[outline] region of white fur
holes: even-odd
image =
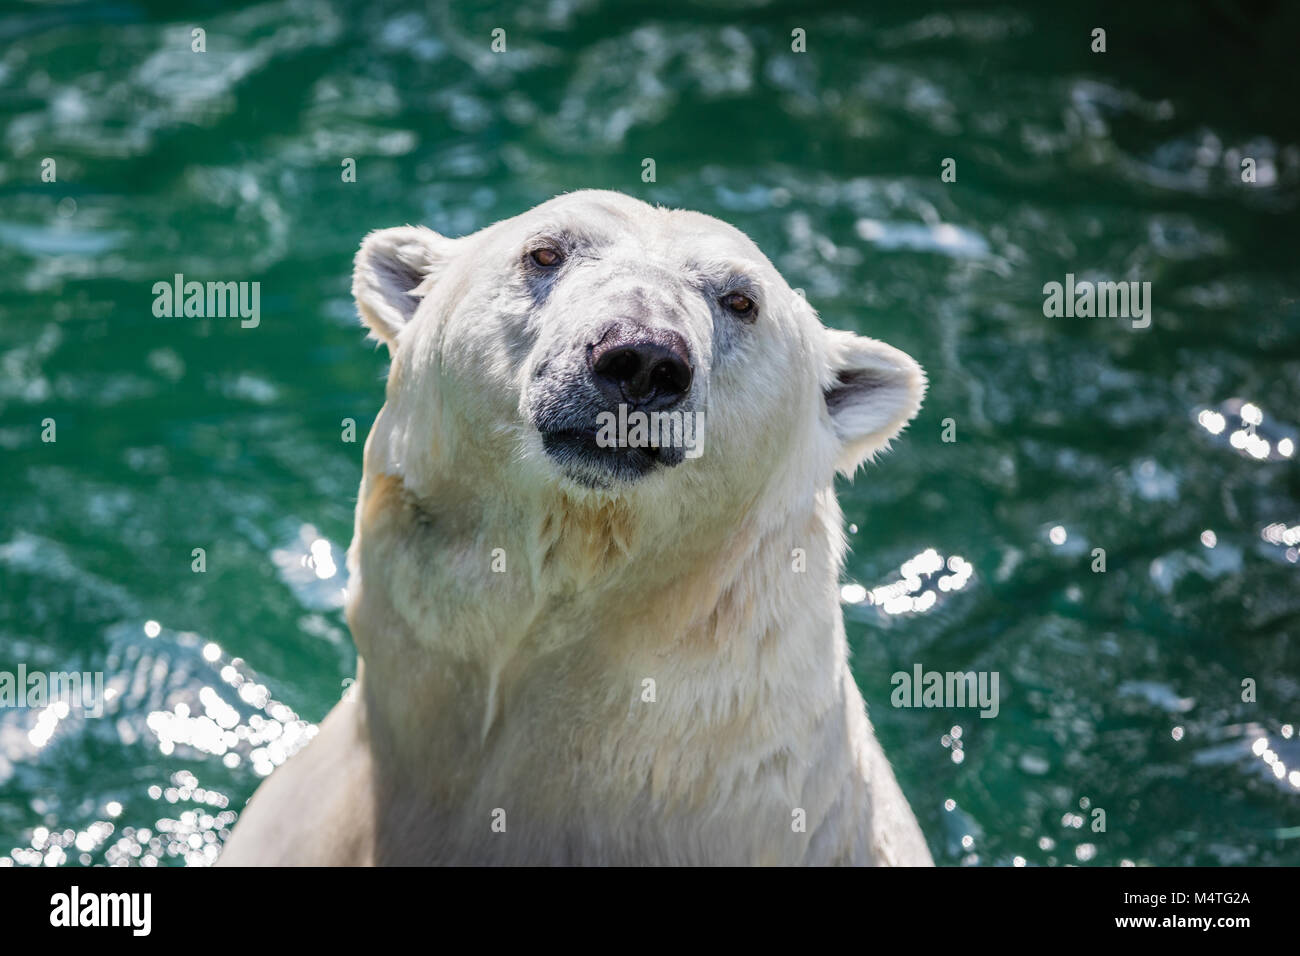
[[[825,329],[751,241],[729,225],[697,213],[654,208],[616,193],[572,193],[459,240],[408,227],[371,234],[358,254],[354,290],[363,319],[393,352],[387,399],[368,438],[349,568],[348,618],[362,659],[356,701],[336,705],[313,742],[265,782],[245,811],[222,859],[226,863],[929,864],[926,844],[874,735],[850,669],[837,588],[845,544],[831,481],[883,449],[919,409],[925,377],[913,359],[881,342]],[[642,290],[652,303],[678,302],[671,316],[690,344],[707,425],[704,455],[605,491],[585,488],[560,475],[529,422],[529,383],[591,334],[626,290]],[[560,279],[540,307],[517,276],[530,239],[559,228],[601,250]],[[760,313],[753,324],[725,324],[692,277],[744,269],[759,288]],[[506,554],[506,573],[490,570],[498,547]],[[646,679],[654,680],[657,700],[642,701]],[[794,571],[796,548],[806,553],[806,571]]]

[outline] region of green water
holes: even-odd
[[[569,2],[464,6],[287,0],[256,4],[56,4],[7,7],[0,26],[0,670],[103,671],[113,694],[102,718],[0,707],[0,863],[207,863],[245,799],[342,694],[355,657],[337,601],[360,469],[360,444],[340,440],[347,417],[363,436],[382,401],[385,355],[363,341],[348,292],[351,255],[368,229],[414,221],[461,235],[574,187],[604,187],[721,216],[750,234],[832,325],[869,333],[907,350],[927,368],[932,387],[922,414],[891,454],[840,490],[853,545],[844,583],[881,588],[927,550],[972,572],[944,591],[933,574],[890,611],[845,592],[855,667],[875,724],[940,863],[1300,863],[1300,572],[1292,529],[1300,525],[1300,474],[1277,445],[1300,425],[1300,330],[1293,12],[1246,17],[1224,2],[1167,15],[1130,4],[1064,12],[1042,3],[853,5],[739,2],[722,6]],[[1150,281],[1153,322],[1044,316],[1042,286],[1066,277]],[[154,316],[152,285],[175,276],[261,283],[261,322]],[[1001,712],[890,707],[891,673],[924,669],[997,671]],[[1266,458],[1232,447],[1234,397],[1261,409]],[[1108,28],[1108,52],[1089,52],[1093,26]],[[1225,415],[1217,436],[1197,419],[1205,409]],[[206,29],[206,53],[190,52],[193,26]],[[1241,182],[1240,158],[1256,160],[1256,183]],[[806,29],[807,53],[791,52],[792,29]],[[943,158],[956,159],[957,182],[940,180]],[[56,160],[56,182],[41,182],[43,158]],[[490,52],[496,27],[506,30],[507,52]],[[343,158],[356,159],[356,182],[342,181]],[[657,182],[641,181],[644,158],[655,159]]]

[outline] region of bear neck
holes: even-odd
[[[556,747],[576,747],[606,786],[644,786],[645,762],[686,733],[767,748],[776,725],[791,739],[835,739],[837,760],[852,762],[844,724],[863,708],[849,669],[837,584],[844,547],[840,512],[830,487],[792,498],[789,489],[772,487],[711,528],[672,537],[654,538],[618,501],[586,502],[555,492],[516,506],[483,499],[481,490],[447,484],[437,495],[415,496],[398,475],[368,474],[362,482],[350,567],[348,618],[364,665],[360,679],[366,732],[382,773],[398,787],[450,805],[494,781],[520,794],[560,758]],[[683,800],[714,768],[679,776],[663,770],[662,786],[686,789],[668,796]]]

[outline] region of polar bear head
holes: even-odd
[[[750,239],[731,225],[697,212],[662,209],[615,192],[580,190],[464,237],[450,239],[422,226],[389,228],[370,233],[356,257],[353,290],[363,321],[393,355],[386,407],[372,432],[366,467],[398,475],[417,494],[452,482],[501,493],[548,487],[573,499],[617,499],[665,506],[679,517],[722,500],[754,502],[766,490],[805,495],[828,486],[836,469],[847,475],[888,443],[919,410],[926,381],[914,359],[881,341],[826,328]],[[638,412],[650,430],[637,435]]]

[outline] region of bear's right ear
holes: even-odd
[[[841,444],[835,466],[841,474],[851,478],[858,466],[884,448],[919,411],[926,388],[926,376],[919,364],[904,352],[877,340],[834,329],[826,329],[829,352],[823,396],[833,430]]]
[[[366,236],[355,258],[352,292],[364,324],[393,351],[399,331],[412,317],[438,267],[450,258],[455,242],[423,226],[402,226],[374,231]]]

